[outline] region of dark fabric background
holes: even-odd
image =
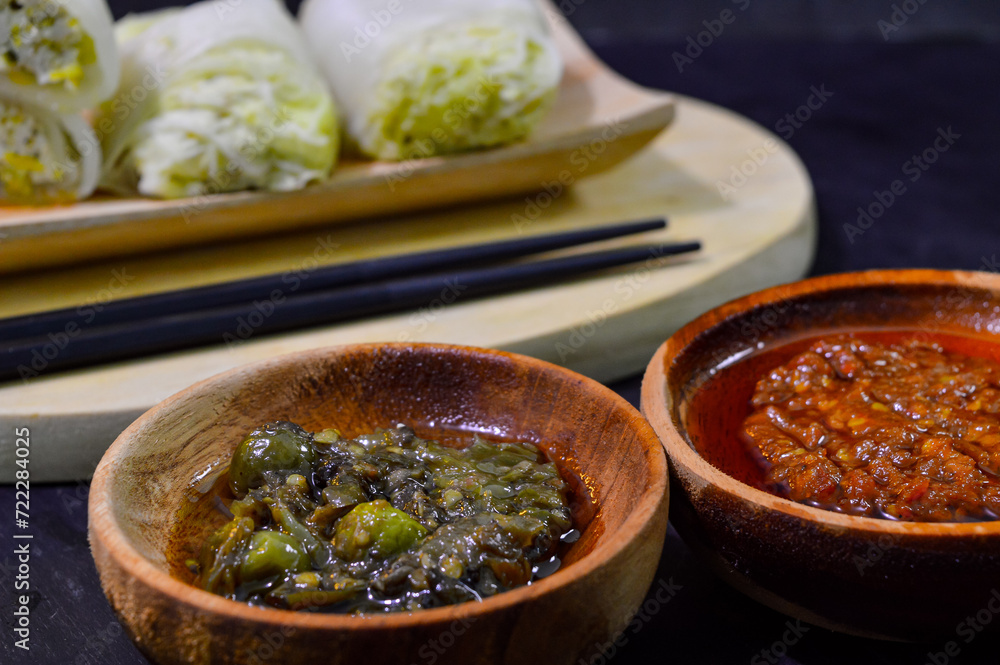
[[[800,153],[815,182],[820,220],[820,240],[814,273],[882,267],[924,266],[975,269],[991,263],[1000,251],[994,213],[1000,205],[998,189],[1000,47],[960,41],[911,44],[798,42],[766,43],[726,39],[724,34],[680,74],[671,55],[685,46],[685,40],[603,40],[598,54],[621,73],[645,85],[669,89],[727,106],[771,128],[806,101],[814,85],[833,94],[788,141]],[[822,665],[898,663],[924,665],[943,645],[898,645],[847,637],[807,626],[794,643],[775,649],[788,630],[788,618],[757,605],[706,573],[672,530],[668,537],[657,580],[681,586],[671,601],[658,607],[645,626],[612,655],[594,657],[592,664],[708,663],[712,664],[767,663]],[[35,600],[30,654],[12,648],[12,588],[10,519],[0,520],[0,581],[0,663],[135,665],[146,662],[120,629],[102,595],[86,542],[86,484],[33,487],[32,523],[37,526],[32,563]],[[851,240],[843,227],[857,220],[857,207],[868,207],[896,178],[905,180],[906,190],[867,231]],[[901,171],[912,156],[932,146],[939,129],[949,129],[961,137],[914,183]],[[997,664],[998,643],[980,637],[947,663]],[[614,386],[635,403],[638,399],[638,380],[634,379]],[[14,490],[0,487],[0,504],[13,510]],[[984,580],[984,597],[997,581]]]
[[[891,40],[898,42],[956,38],[971,38],[990,41],[1000,41],[1000,17],[995,0],[963,0],[959,2],[937,2],[926,0],[810,0],[804,3],[781,0],[689,0],[683,2],[667,2],[663,0],[548,0],[563,11],[589,43],[603,45],[616,42],[649,39],[681,41],[703,29],[703,21],[716,17],[725,8],[742,10],[741,20],[727,28],[727,34],[757,40],[792,37],[833,41],[854,40],[882,41],[886,32],[880,22],[891,19],[896,6],[905,9],[906,23],[898,30],[888,30]],[[130,12],[142,12],[166,6],[192,3],[167,0],[108,0],[116,19]],[[294,13],[305,0],[285,0],[285,4]]]
[[[780,120],[806,102],[813,87],[833,94],[787,141],[801,156],[814,180],[820,216],[820,243],[814,273],[893,267],[924,267],[978,269],[994,265],[992,255],[1000,249],[996,214],[1000,201],[996,178],[1000,173],[1000,70],[997,46],[973,43],[887,45],[874,43],[723,42],[721,38],[679,74],[672,55],[682,47],[651,43],[610,45],[600,49],[600,55],[615,68],[644,85],[668,89],[717,103],[743,114],[774,131]],[[857,223],[859,207],[868,208],[898,178],[907,189],[863,234],[850,236],[843,225]],[[914,183],[903,168],[912,157],[932,148],[941,128],[961,135]]]

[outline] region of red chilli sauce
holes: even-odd
[[[757,486],[775,494],[813,506],[847,514],[901,520],[940,522],[991,520],[1000,516],[1000,346],[980,339],[899,331],[828,335],[779,347],[755,358],[753,378],[736,381],[749,403],[740,425],[734,428],[759,471]],[[746,361],[719,372],[731,371]]]

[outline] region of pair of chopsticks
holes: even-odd
[[[204,345],[239,342],[259,335],[343,321],[398,310],[422,307],[447,293],[452,301],[550,284],[595,271],[700,250],[699,242],[648,245],[600,251],[550,259],[486,267],[482,265],[664,228],[667,222],[661,219],[598,227],[590,229],[367,260],[320,268],[294,284],[286,273],[113,301],[97,313],[70,308],[0,320],[0,381],[18,378],[26,380],[41,374]]]

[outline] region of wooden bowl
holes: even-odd
[[[97,468],[90,491],[89,539],[106,596],[138,647],[157,663],[411,663],[575,663],[618,635],[626,626],[650,587],[663,545],[667,519],[667,467],[661,445],[646,421],[624,399],[592,380],[545,362],[503,352],[445,345],[377,344],[336,347],[294,354],[224,373],[176,394],[146,413],[117,438]],[[207,593],[178,579],[177,546],[204,532],[204,525],[178,519],[212,487],[241,438],[256,425],[277,419],[294,421],[311,430],[334,426],[349,436],[402,422],[410,423],[420,436],[452,441],[479,432],[494,440],[528,440],[543,448],[575,489],[572,507],[582,533],[558,572],[531,585],[476,602],[406,614],[366,617],[297,612],[253,607]]]
[[[997,344],[995,358],[1000,359],[1000,276],[982,273],[903,270],[832,275],[768,289],[720,306],[683,327],[661,346],[649,364],[642,384],[642,410],[661,439],[670,461],[673,491],[671,520],[683,538],[714,570],[735,587],[774,609],[830,629],[871,637],[964,644],[969,635],[998,628],[1000,608],[1000,522],[916,523],[846,515],[807,506],[763,491],[763,475],[739,439],[737,429],[747,413],[754,384],[764,371],[791,358],[795,341],[831,332],[907,330],[933,334],[955,334]]]

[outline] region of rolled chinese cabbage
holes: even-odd
[[[88,196],[95,188],[100,170],[100,153],[97,139],[89,125],[79,115],[61,115],[47,108],[9,98],[0,93],[0,200],[5,203],[28,204],[67,202]]]
[[[113,31],[113,20],[105,0],[0,0],[0,91],[5,97],[64,112],[71,112],[93,107],[110,96],[118,86],[120,65]]]
[[[118,192],[172,198],[246,189],[293,190],[327,177],[335,162],[340,139],[332,97],[303,45],[303,37],[284,7],[275,0],[243,0],[234,4],[212,1],[200,2],[189,7],[124,18],[116,28],[124,67],[119,92],[102,106],[93,126],[104,136],[105,166],[101,185]]]
[[[374,158],[397,160],[455,152],[513,142],[526,136],[539,122],[554,99],[562,73],[562,62],[537,0],[316,0],[305,0],[299,18],[314,55],[327,78],[344,116],[349,136],[362,152]]]

